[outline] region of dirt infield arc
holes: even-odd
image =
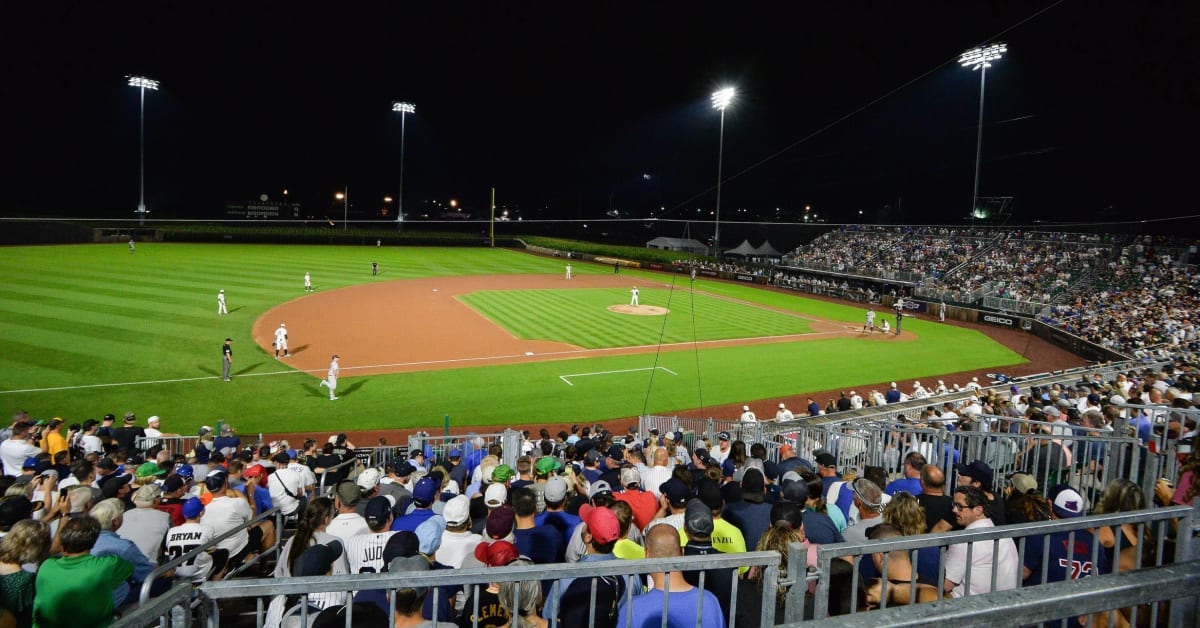
[[[483,290],[522,290],[579,288],[632,288],[635,279],[602,275],[581,275],[568,281],[557,275],[475,275],[388,281],[308,294],[267,311],[253,326],[254,340],[272,356],[273,331],[282,322],[287,324],[291,357],[286,360],[291,366],[322,377],[333,353],[339,354],[343,376],[404,372],[653,352],[659,348],[653,345],[595,349],[588,349],[562,342],[519,339],[460,301],[457,296]],[[703,341],[703,347],[747,345],[859,335],[851,325],[806,317],[811,323],[812,333],[781,337]],[[877,341],[893,342],[916,339],[908,332],[899,337],[875,336]],[[613,310],[632,315],[641,314],[624,305]],[[692,342],[677,347],[692,348]],[[645,288],[645,278],[638,281]]]

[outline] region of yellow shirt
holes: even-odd
[[[714,548],[724,553],[743,553],[747,551],[743,534],[736,526],[723,519],[714,519],[714,530],[711,536],[711,542]],[[686,545],[689,540],[685,530],[681,529],[679,532],[681,537],[681,544]],[[748,572],[749,567],[739,567],[739,575]]]

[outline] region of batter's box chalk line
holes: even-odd
[[[575,386],[569,379],[582,377],[603,375],[634,372],[658,370],[664,371],[675,376],[679,375],[675,372],[661,366],[651,367],[628,369],[595,372],[576,374],[560,375],[559,378],[565,383],[570,386]]]

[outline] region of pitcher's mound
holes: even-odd
[[[635,306],[621,304],[623,305],[610,305],[607,309],[614,312],[625,314],[648,316],[655,316],[668,314],[669,310],[660,306],[641,305]]]

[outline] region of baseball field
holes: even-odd
[[[244,433],[439,427],[447,415],[456,426],[583,422],[779,398],[882,381],[925,377],[1021,364],[1023,357],[977,331],[918,318],[905,320],[902,336],[862,335],[863,309],[745,285],[658,273],[573,262],[574,279],[564,279],[565,261],[505,249],[140,243],[132,254],[124,243],[0,248],[0,330],[6,342],[0,395],[8,409],[25,409],[35,417],[61,416],[69,422],[129,411],[163,417],[165,429],[184,433],[225,420]],[[318,386],[334,353],[342,356],[337,402]],[[272,330],[286,322],[292,358],[275,359]],[[226,337],[233,338],[233,381],[222,382],[220,347]],[[217,292],[224,289],[230,314],[217,315]],[[311,273],[314,292],[303,291],[304,272]],[[630,307],[631,288],[639,288],[640,306]]]

